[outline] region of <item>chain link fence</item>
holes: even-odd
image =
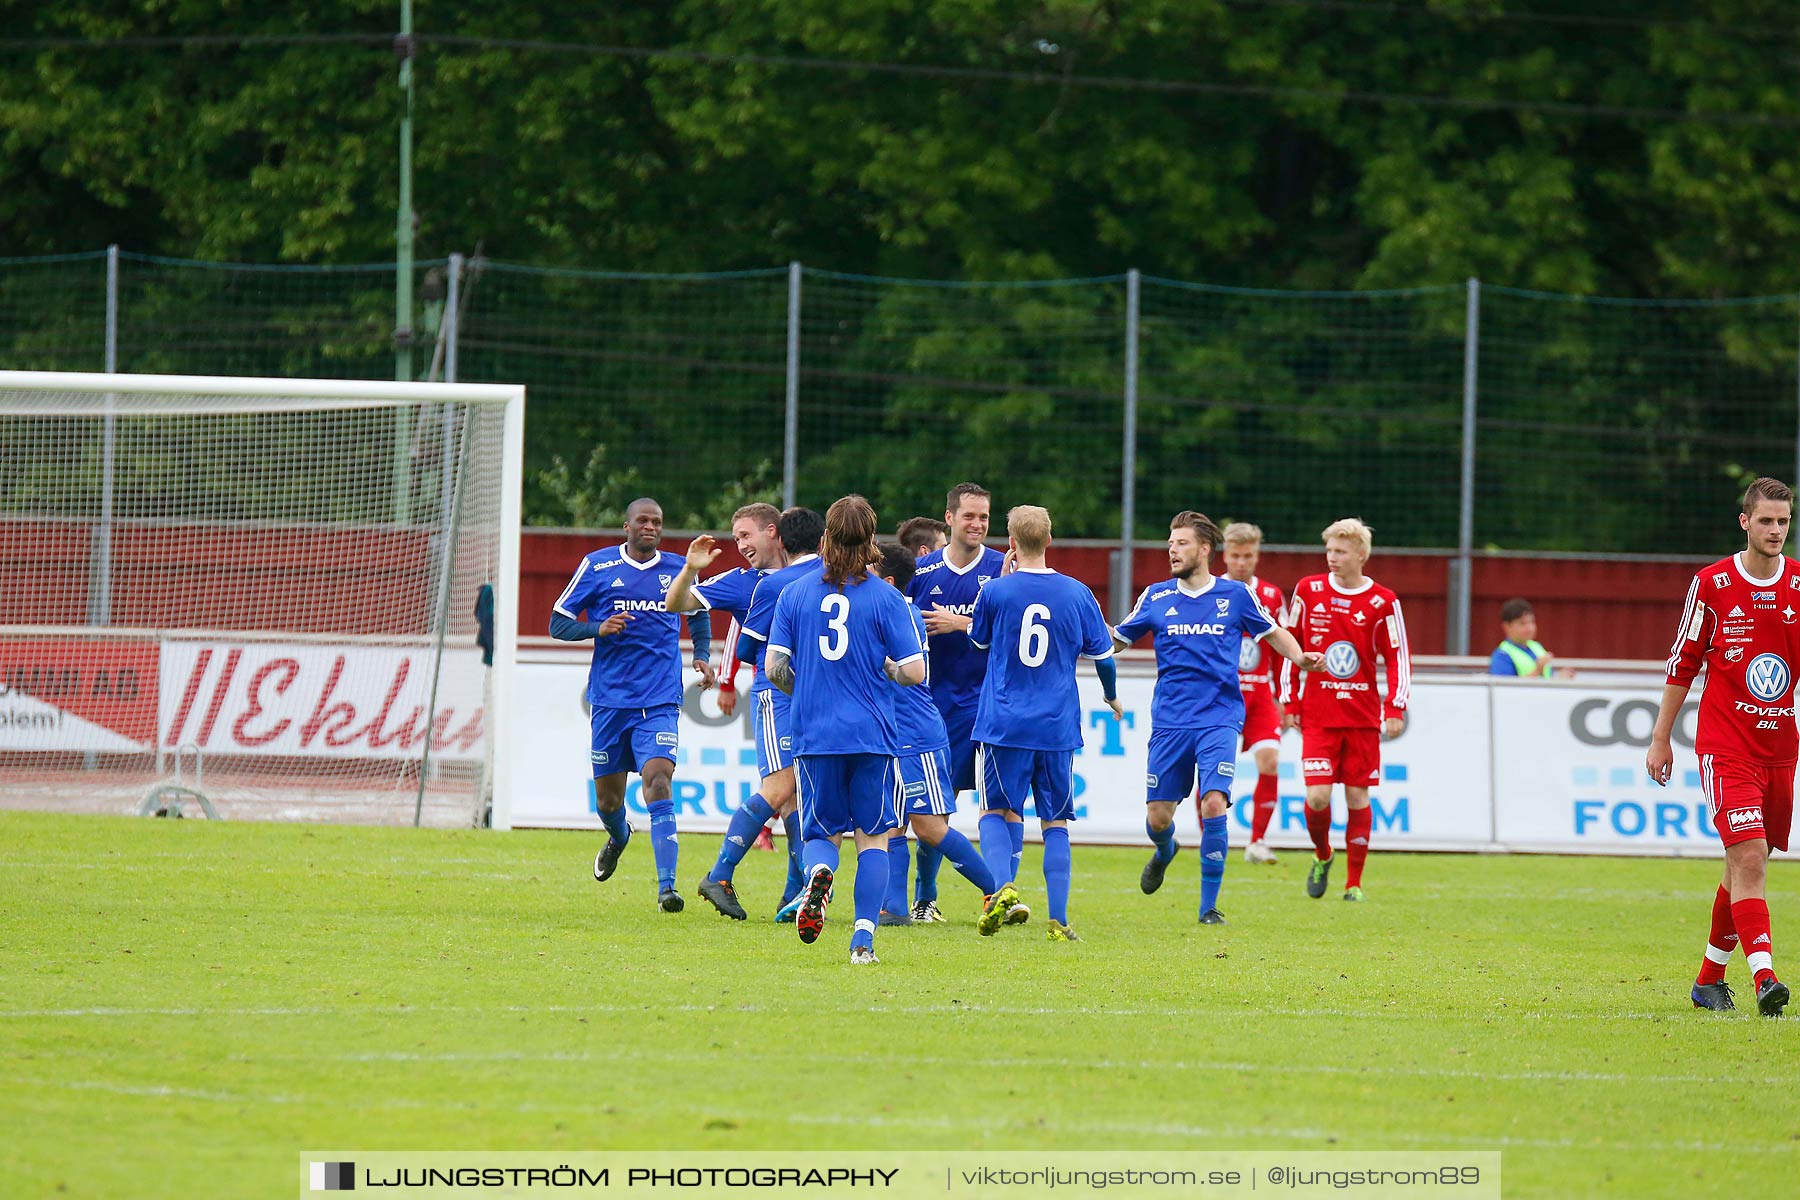
[[[970,283],[875,278],[801,267],[679,276],[537,268],[458,256],[415,266],[416,341],[395,353],[393,265],[279,268],[172,260],[112,250],[0,262],[0,368],[519,382],[528,386],[525,505],[528,524],[609,524],[634,495],[657,495],[672,525],[716,526],[750,498],[823,505],[848,490],[866,493],[886,519],[939,512],[944,488],[967,477],[992,483],[1001,506],[1029,499],[1053,511],[1059,536],[1160,541],[1170,513],[1186,507],[1260,523],[1271,542],[1310,544],[1328,521],[1355,513],[1372,523],[1383,546],[1460,550],[1491,549],[1705,554],[1729,549],[1731,495],[1755,474],[1800,475],[1800,296],[1658,303],[1557,295],[1478,285],[1348,293],[1248,291],[1138,275],[1038,282]],[[24,471],[23,447],[6,447],[0,465]]]

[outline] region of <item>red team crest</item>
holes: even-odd
[[[1690,585],[1679,630],[1667,665],[1667,683],[1687,688],[1705,665],[1707,684],[1700,697],[1695,746],[1710,814],[1725,845],[1763,837],[1773,848],[1786,849],[1791,818],[1795,764],[1800,748],[1794,716],[1793,670],[1800,654],[1800,564],[1784,557],[1781,569],[1765,580],[1751,577],[1736,554],[1699,572]]]

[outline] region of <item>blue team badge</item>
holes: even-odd
[[[658,579],[659,585],[666,591],[672,583],[674,577],[664,574],[659,574]]]
[[[1754,697],[1766,703],[1777,701],[1786,694],[1790,680],[1790,669],[1780,657],[1772,653],[1763,653],[1752,660],[1746,669],[1745,678],[1748,689]]]
[[[1348,641],[1339,641],[1329,646],[1325,656],[1325,667],[1332,676],[1339,679],[1350,679],[1360,671],[1360,658],[1354,645]]]

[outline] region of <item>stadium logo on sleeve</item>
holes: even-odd
[[[1746,686],[1754,697],[1766,703],[1779,700],[1787,693],[1790,681],[1790,670],[1780,657],[1772,653],[1765,653],[1759,655],[1751,661],[1745,672]]]
[[[1358,674],[1360,667],[1360,657],[1354,645],[1348,641],[1339,641],[1329,646],[1325,656],[1325,667],[1332,676],[1339,679],[1348,679]]]

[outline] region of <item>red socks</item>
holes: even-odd
[[[1728,890],[1721,884],[1717,890],[1713,905],[1708,943],[1696,982],[1700,985],[1712,985],[1723,981],[1731,954],[1738,941],[1732,917],[1732,907]]]
[[[1346,888],[1360,886],[1364,863],[1368,853],[1370,836],[1372,828],[1372,806],[1358,809],[1348,809],[1347,814],[1346,845],[1348,862],[1345,883]]]
[[[1746,956],[1757,986],[1761,986],[1767,978],[1773,977],[1772,962],[1772,942],[1770,934],[1770,918],[1765,899],[1741,899],[1730,904],[1730,918],[1739,938],[1739,943]]]
[[[1276,774],[1259,774],[1253,795],[1252,842],[1263,841],[1278,801],[1278,783]]]
[[[1327,807],[1322,809],[1313,809],[1309,805],[1306,809],[1306,819],[1307,829],[1315,849],[1315,856],[1319,861],[1328,860],[1332,855],[1330,843],[1331,809]]]

